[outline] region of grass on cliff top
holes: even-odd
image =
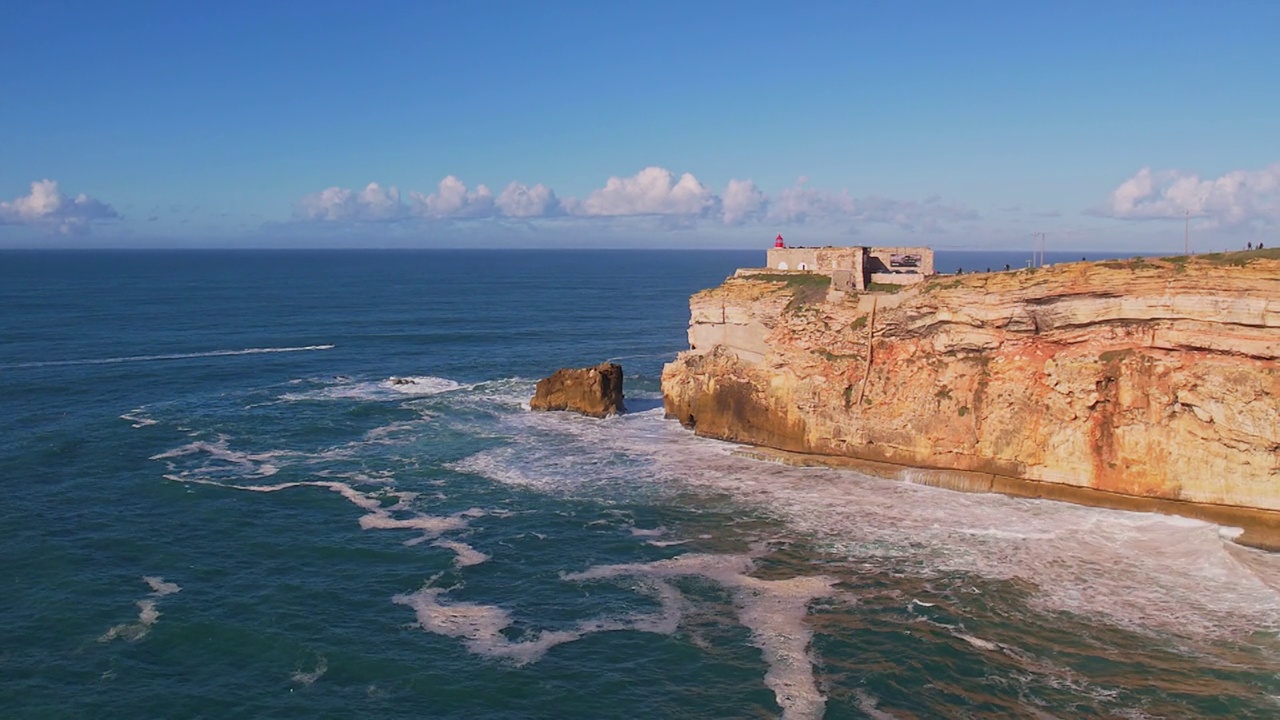
[[[788,288],[793,289],[804,287],[820,287],[825,291],[831,284],[831,276],[815,273],[805,273],[761,273],[741,276],[741,279],[750,281],[773,282],[782,282],[787,284]]]
[[[1197,255],[1184,255],[1157,257],[1138,257],[1128,260],[1111,260],[1099,261],[1098,265],[1113,269],[1157,269],[1171,266],[1177,273],[1185,273],[1189,264],[1203,263],[1219,267],[1243,267],[1257,260],[1280,260],[1280,248],[1270,248],[1268,249],[1222,252]]]
[[[1111,260],[1097,261],[1099,266],[1111,269],[1130,269],[1134,270],[1155,266],[1150,263],[1150,258],[1140,257],[1135,257],[1127,260]]]
[[[762,273],[745,276],[741,278],[750,281],[773,282],[786,283],[786,289],[793,295],[786,307],[787,312],[795,312],[808,305],[822,303],[825,299],[832,280],[830,276],[814,273]]]
[[[815,273],[757,273],[759,274],[743,275],[742,279],[767,282],[781,282],[786,283],[789,290],[795,291],[804,288],[820,289],[824,292],[829,288],[832,280],[831,276]],[[867,283],[866,292],[896,293],[905,289],[909,286],[889,283]]]
[[[906,289],[908,285],[901,285],[890,283],[878,283],[872,282],[867,284],[866,288],[867,292],[874,292],[894,294]]]
[[[1242,267],[1255,260],[1264,259],[1280,259],[1280,248],[1269,248],[1265,249],[1215,253],[1193,256],[1197,259],[1216,265]]]

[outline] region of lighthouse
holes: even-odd
[[[775,241],[775,248],[786,248],[785,243],[782,235],[778,234]]]

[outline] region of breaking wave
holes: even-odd
[[[332,381],[318,388],[297,392],[284,393],[279,399],[286,402],[330,400],[365,401],[383,401],[401,399],[409,397],[434,395],[471,387],[446,378],[431,376],[411,376],[407,377],[393,377],[376,381],[353,381],[345,378]]]
[[[962,572],[997,581],[1016,580],[1031,588],[1030,604],[1039,610],[1089,616],[1133,631],[1156,631],[1194,637],[1280,630],[1280,558],[1229,543],[1230,532],[1209,523],[1179,517],[1094,508],[1049,501],[960,492],[870,477],[848,470],[792,467],[735,455],[736,445],[698,438],[654,410],[601,421],[539,413],[511,414],[504,418],[509,443],[473,454],[450,465],[456,471],[476,474],[496,482],[566,496],[693,492],[731,499],[732,503],[775,518],[813,541],[833,559],[932,577]]]

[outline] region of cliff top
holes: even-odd
[[[1112,296],[1206,292],[1280,297],[1280,248],[1197,255],[1085,261],[1005,271],[967,273],[962,275],[936,275],[917,285],[876,287],[864,294],[895,294],[907,296],[936,294],[942,296],[998,293],[1022,300],[1082,294]],[[741,271],[718,287],[702,291],[694,297],[709,300],[726,295],[738,301],[763,298],[785,293],[806,304],[821,301],[830,285],[830,277],[813,273],[761,271]]]

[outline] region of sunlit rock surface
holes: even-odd
[[[701,435],[784,450],[965,472],[963,486],[1014,478],[1135,497],[1280,511],[1280,255],[1267,251],[1194,257],[1079,263],[1010,272],[938,277],[895,294],[823,295],[799,277],[738,275],[691,298],[690,349],[663,369],[665,410]]]
[[[534,410],[568,410],[595,417],[603,417],[624,412],[622,367],[615,363],[603,363],[595,367],[577,369],[567,368],[557,370],[553,375],[538,382],[529,406]]]

